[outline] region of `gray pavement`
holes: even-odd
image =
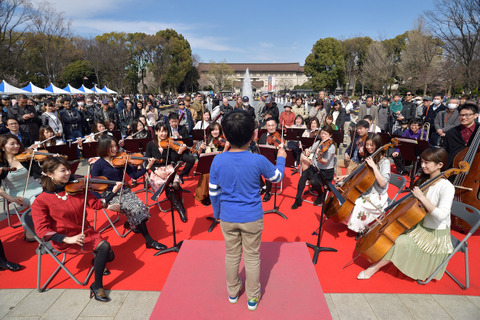
[[[137,320],[148,319],[161,292],[149,291],[133,291],[115,290],[110,293],[112,301],[108,303],[102,303],[89,298],[89,289],[51,289],[41,293],[34,289],[5,289],[0,291],[0,319],[63,319],[111,319],[133,319]],[[325,294],[326,299],[333,319],[429,319],[458,319],[464,320],[480,318],[480,297],[474,296],[430,295],[407,294]],[[214,312],[211,319],[215,319]]]

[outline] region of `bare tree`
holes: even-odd
[[[388,55],[384,43],[375,41],[368,48],[363,66],[361,77],[361,81],[371,85],[373,91],[378,91],[382,90],[383,94],[386,94],[386,90],[390,87],[393,79],[394,61],[393,55]]]
[[[428,34],[424,27],[422,19],[419,19],[415,29],[408,32],[407,41],[404,49],[401,53],[401,59],[398,65],[398,74],[408,86],[411,90],[418,89],[423,89],[424,95],[426,95],[428,87],[433,83],[438,80],[440,73],[440,64],[442,57],[441,41]]]
[[[431,28],[433,34],[443,41],[443,48],[448,58],[455,61],[464,67],[465,75],[465,84],[468,89],[474,89],[476,82],[478,86],[479,73],[472,70],[480,56],[480,0],[435,0],[435,10],[427,11],[424,15]]]
[[[232,88],[233,81],[234,71],[225,61],[219,63],[211,62],[209,68],[208,73],[208,77],[214,88],[216,92],[217,92]]]
[[[29,22],[31,10],[31,5],[29,1],[25,0],[0,0],[0,76],[3,78],[10,76],[27,45],[24,35],[29,29]]]

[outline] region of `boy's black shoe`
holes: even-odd
[[[302,206],[302,204],[303,200],[301,199],[295,198],[295,202],[294,203],[291,207],[291,209],[295,210],[296,209],[301,206]]]
[[[313,203],[313,205],[317,206],[321,205],[323,201],[322,197],[317,197]]]
[[[266,192],[263,199],[263,202],[268,202],[271,198],[271,194],[268,192]]]

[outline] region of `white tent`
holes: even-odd
[[[64,88],[62,89],[66,91],[70,94],[85,94],[85,92],[79,90],[73,87],[69,84]]]
[[[28,94],[28,92],[24,91],[24,90],[17,88],[9,84],[4,80],[0,83],[0,93],[7,94]]]
[[[91,90],[96,93],[99,94],[107,94],[109,93],[101,89],[99,89],[96,85],[89,90]]]
[[[79,90],[83,93],[88,94],[92,94],[95,92],[87,88],[83,85],[77,90]]]
[[[45,90],[49,91],[51,95],[52,94],[56,95],[63,94],[70,94],[70,92],[69,92],[58,87],[57,87],[51,83],[50,86],[46,87]]]
[[[52,93],[46,90],[36,86],[30,82],[29,83],[26,87],[22,88],[22,90],[24,90],[34,95],[39,94],[51,95]]]
[[[110,94],[118,94],[117,92],[110,89],[105,86],[104,87],[102,90],[105,91]]]

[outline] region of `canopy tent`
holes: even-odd
[[[81,91],[73,87],[69,84],[64,88],[62,89],[66,91],[70,94],[85,94],[85,92],[83,91]]]
[[[9,84],[4,80],[0,83],[0,93],[7,94],[28,94],[28,92],[21,89],[15,87]]]
[[[92,94],[95,92],[87,88],[83,85],[77,90],[79,90],[83,93],[88,94]]]
[[[104,87],[102,90],[105,91],[110,94],[118,94],[117,92],[110,89],[105,86]]]
[[[24,90],[31,94],[44,94],[49,95],[53,94],[51,92],[36,86],[30,82],[29,83],[29,84],[23,88],[21,89]]]
[[[50,92],[50,94],[58,95],[63,94],[70,94],[70,92],[69,92],[58,87],[57,87],[51,83],[50,86],[46,87],[45,90]]]
[[[101,89],[99,89],[96,85],[89,90],[91,90],[96,93],[99,94],[107,94],[109,93]]]

